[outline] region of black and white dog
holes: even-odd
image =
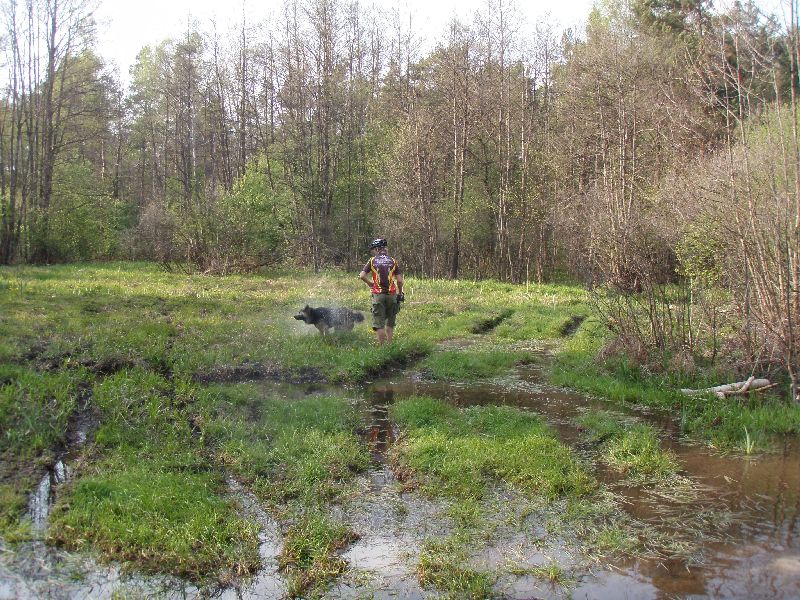
[[[364,321],[363,313],[340,307],[324,307],[314,308],[307,305],[293,318],[303,321],[308,324],[316,326],[322,335],[326,335],[330,329],[334,329],[338,331],[352,331],[355,323]]]

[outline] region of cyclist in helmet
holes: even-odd
[[[403,288],[403,276],[398,262],[389,255],[387,241],[383,238],[375,238],[370,245],[371,258],[360,272],[359,277],[371,290],[372,296],[372,303],[373,329],[376,333],[379,345],[392,341],[397,314],[404,299]]]

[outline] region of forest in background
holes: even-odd
[[[523,28],[512,4],[491,0],[471,23],[453,21],[432,49],[424,52],[414,29],[397,16],[344,0],[287,0],[273,19],[224,32],[196,22],[161,44],[141,49],[126,89],[96,52],[91,4],[83,0],[2,0],[2,91],[0,95],[0,264],[48,263],[119,258],[154,260],[168,268],[220,274],[286,264],[354,270],[362,264],[369,239],[383,234],[409,273],[423,277],[490,278],[517,283],[572,279],[589,284],[600,319],[617,337],[611,352],[656,370],[666,355],[671,369],[693,369],[720,359],[741,373],[779,369],[791,379],[794,398],[800,397],[797,330],[800,313],[800,148],[797,106],[799,47],[797,0],[787,1],[782,22],[750,2],[716,6],[707,0],[638,0],[597,3],[584,31],[559,31],[545,22]]]

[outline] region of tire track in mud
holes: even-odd
[[[349,562],[349,570],[331,589],[327,598],[405,598],[409,600],[422,599],[431,596],[419,585],[416,569],[420,549],[425,538],[431,533],[440,534],[446,527],[441,521],[440,508],[434,503],[412,494],[403,493],[388,464],[380,464],[358,478],[358,492],[342,507],[338,507],[334,514],[361,536],[343,552],[342,557]]]

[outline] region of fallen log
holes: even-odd
[[[744,394],[750,391],[761,391],[775,386],[767,379],[756,379],[751,376],[748,380],[701,389],[681,389],[681,392],[687,395],[698,395],[710,393],[715,395],[720,398],[724,398],[729,395]]]

